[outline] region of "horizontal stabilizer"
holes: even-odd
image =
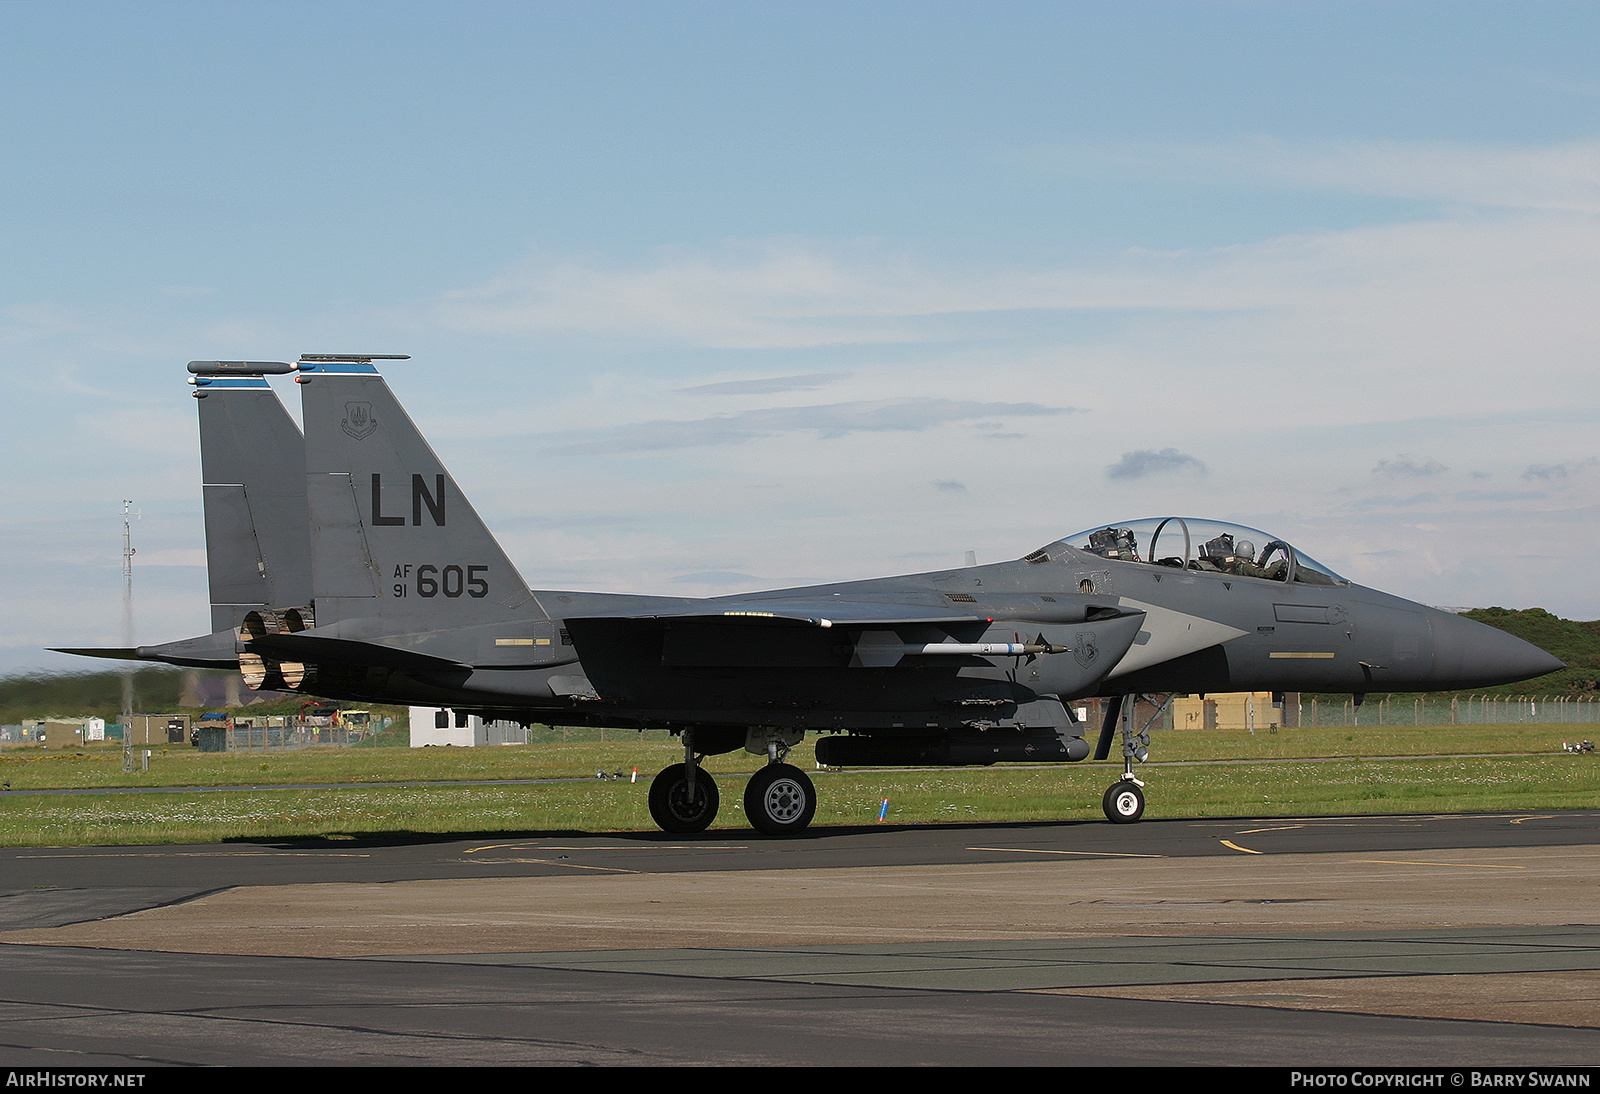
[[[151,646],[108,648],[54,648],[53,652],[108,659],[154,662],[189,667],[227,669],[237,669],[236,636],[232,630],[221,630],[209,635]]]
[[[136,648],[129,647],[107,648],[71,648],[49,647],[49,651],[72,655],[106,659],[135,661],[149,659],[140,657]]]

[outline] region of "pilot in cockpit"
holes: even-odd
[[[1254,577],[1268,577],[1267,571],[1257,564],[1254,542],[1246,539],[1235,540],[1231,533],[1224,533],[1205,543],[1201,549],[1200,569],[1211,569],[1225,573]]]
[[[1088,537],[1088,551],[1103,557],[1128,561],[1140,561],[1133,531],[1129,528],[1120,528],[1109,527],[1090,533]]]

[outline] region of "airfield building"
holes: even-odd
[[[486,721],[477,715],[437,707],[413,706],[409,709],[410,747],[442,746],[475,747],[527,743],[527,728],[512,721]]]

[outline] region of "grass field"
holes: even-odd
[[[22,748],[0,752],[0,778],[14,790],[239,786],[227,793],[170,791],[108,794],[0,794],[0,846],[186,842],[393,833],[491,833],[652,830],[645,799],[650,779],[659,768],[682,759],[681,748],[664,734],[554,730],[528,746],[470,749],[316,749],[206,755],[183,747],[153,754],[148,772],[123,773],[121,751],[113,748],[58,752]],[[1600,726],[1503,725],[1499,726],[1286,729],[1276,733],[1178,731],[1157,734],[1141,777],[1148,783],[1149,818],[1211,816],[1600,808],[1600,756],[1565,754],[1560,742],[1585,734],[1600,737]],[[816,773],[819,824],[871,824],[888,798],[890,821],[902,823],[1099,819],[1101,794],[1120,770],[1120,763]],[[759,761],[743,752],[710,758],[706,767],[724,777],[718,827],[741,828],[743,777]],[[808,741],[790,759],[809,772],[814,763]],[[572,779],[533,785],[484,785],[484,780]],[[596,780],[596,770],[623,772],[621,780]],[[463,785],[393,786],[385,783],[459,783]]]

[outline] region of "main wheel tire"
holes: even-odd
[[[755,828],[766,835],[779,837],[795,835],[804,830],[814,817],[817,802],[814,785],[805,773],[791,764],[768,764],[752,776],[745,789],[744,804],[747,817]]]
[[[1139,786],[1130,780],[1120,780],[1107,789],[1103,799],[1103,806],[1106,817],[1113,823],[1132,823],[1141,819],[1145,806],[1145,798]]]
[[[648,801],[652,818],[662,830],[671,833],[690,833],[704,831],[714,820],[720,804],[720,793],[713,778],[703,768],[695,771],[693,799],[688,792],[687,765],[680,763],[665,768],[654,779],[649,790]]]

